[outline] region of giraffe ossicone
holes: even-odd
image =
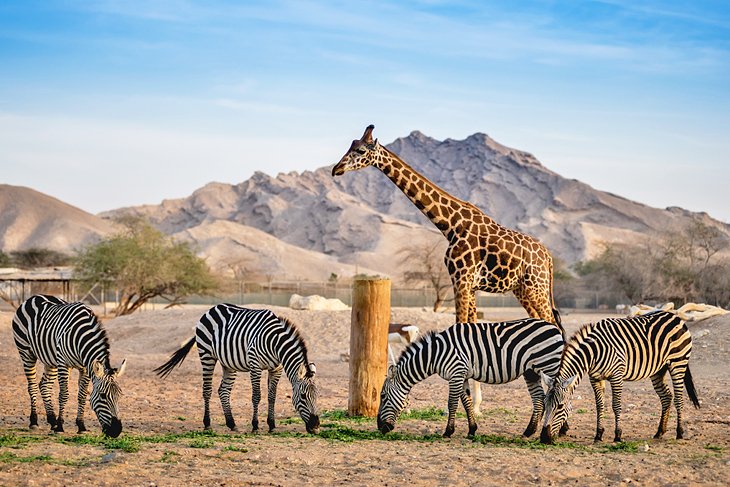
[[[457,322],[477,322],[475,291],[479,290],[494,293],[513,292],[529,316],[552,322],[562,328],[558,311],[554,308],[553,289],[553,260],[547,249],[535,238],[500,225],[475,206],[452,196],[416,171],[396,155],[373,139],[374,125],[369,125],[360,139],[353,141],[349,149],[332,170],[333,177],[371,166],[383,172],[442,233],[449,242],[445,256],[445,261],[454,289]]]

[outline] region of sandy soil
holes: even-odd
[[[278,433],[229,435],[215,394],[212,402],[216,437],[175,437],[167,443],[152,440],[155,435],[200,431],[202,427],[199,363],[195,353],[164,382],[151,372],[191,335],[193,326],[205,307],[152,311],[105,321],[112,345],[113,362],[128,358],[121,414],[125,429],[122,438],[150,439],[137,442],[137,452],[84,443],[72,431],[54,436],[44,428],[32,434],[27,429],[28,400],[24,375],[12,340],[11,313],[0,313],[0,366],[3,371],[0,392],[0,439],[22,438],[23,442],[4,441],[0,447],[0,485],[242,485],[350,484],[354,485],[551,484],[601,485],[622,483],[687,485],[696,484],[730,485],[730,317],[713,318],[690,326],[696,338],[691,366],[703,408],[685,408],[687,440],[672,440],[675,417],[672,413],[666,440],[653,440],[660,405],[649,381],[626,384],[625,392],[624,438],[632,451],[610,450],[611,442],[593,446],[594,404],[587,380],[577,388],[570,431],[562,447],[542,448],[533,443],[520,443],[520,435],[530,415],[529,397],[522,380],[504,386],[483,386],[484,405],[478,433],[483,441],[466,440],[466,419],[458,416],[456,433],[450,440],[432,439],[429,435],[442,433],[446,420],[400,420],[394,432],[411,435],[395,442],[369,438],[348,442],[307,435],[297,416],[290,403],[290,384],[282,378],[277,405]],[[312,359],[317,363],[322,411],[347,409],[348,364],[340,357],[349,350],[349,311],[331,312],[300,311],[271,307],[298,325],[307,342]],[[416,386],[411,395],[411,408],[445,407],[448,386],[439,377],[433,377]],[[446,328],[454,316],[417,309],[395,308],[392,321],[413,323],[425,330]],[[234,388],[233,406],[239,426],[245,431],[250,420],[250,382],[242,374]],[[569,332],[601,315],[564,312],[564,322]],[[337,424],[368,432],[375,430],[375,421],[331,420],[322,430]],[[522,317],[522,309],[492,309],[485,314],[489,321]],[[87,411],[87,437],[94,438],[100,431],[95,417]],[[66,423],[72,426],[76,407],[74,387]]]

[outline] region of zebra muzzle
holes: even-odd
[[[108,426],[102,426],[102,430],[104,434],[112,438],[116,438],[121,434],[122,430],[122,422],[118,418],[114,417],[111,421],[111,424]]]

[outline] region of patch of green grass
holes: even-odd
[[[186,421],[186,418],[183,416],[178,416],[174,419],[177,419],[179,421]]]
[[[178,460],[175,458],[180,456],[181,455],[176,452],[171,450],[168,450],[164,451],[162,456],[160,460],[160,462],[167,463],[177,463]]]
[[[407,420],[411,419],[415,420],[438,421],[444,420],[447,415],[442,409],[435,406],[432,406],[421,409],[412,409],[407,413],[403,413],[400,418],[402,420]]]
[[[320,420],[341,421],[346,421],[360,423],[369,422],[375,419],[363,416],[350,416],[346,410],[335,409],[337,410],[327,410],[323,411],[320,415]]]
[[[584,414],[588,412],[587,409],[583,408],[580,408],[575,411],[578,414]]]
[[[196,438],[190,441],[188,445],[192,448],[211,448],[215,446],[215,440],[208,438]]]
[[[725,450],[725,448],[721,446],[708,443],[704,447],[705,449],[720,453],[723,453]]]
[[[19,456],[11,452],[2,452],[0,455],[0,463],[20,463],[43,462],[50,462],[53,460],[51,456],[47,455],[39,455],[23,456]]]
[[[249,450],[246,448],[235,445],[228,445],[222,449],[225,451],[231,451],[243,453],[247,453]]]
[[[42,441],[43,438],[38,436],[24,435],[19,436],[13,433],[7,433],[9,434],[0,435],[0,447],[13,448],[19,448],[23,445],[30,443]]]
[[[612,443],[600,446],[607,452],[621,452],[634,453],[638,452],[639,442],[633,441],[626,441],[624,442]]]

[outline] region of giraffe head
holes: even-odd
[[[348,151],[332,169],[332,175],[337,176],[341,175],[348,171],[357,170],[372,165],[375,160],[373,156],[377,152],[376,149],[378,143],[377,139],[373,140],[372,133],[374,129],[374,125],[370,124],[366,129],[361,139],[353,141]]]

